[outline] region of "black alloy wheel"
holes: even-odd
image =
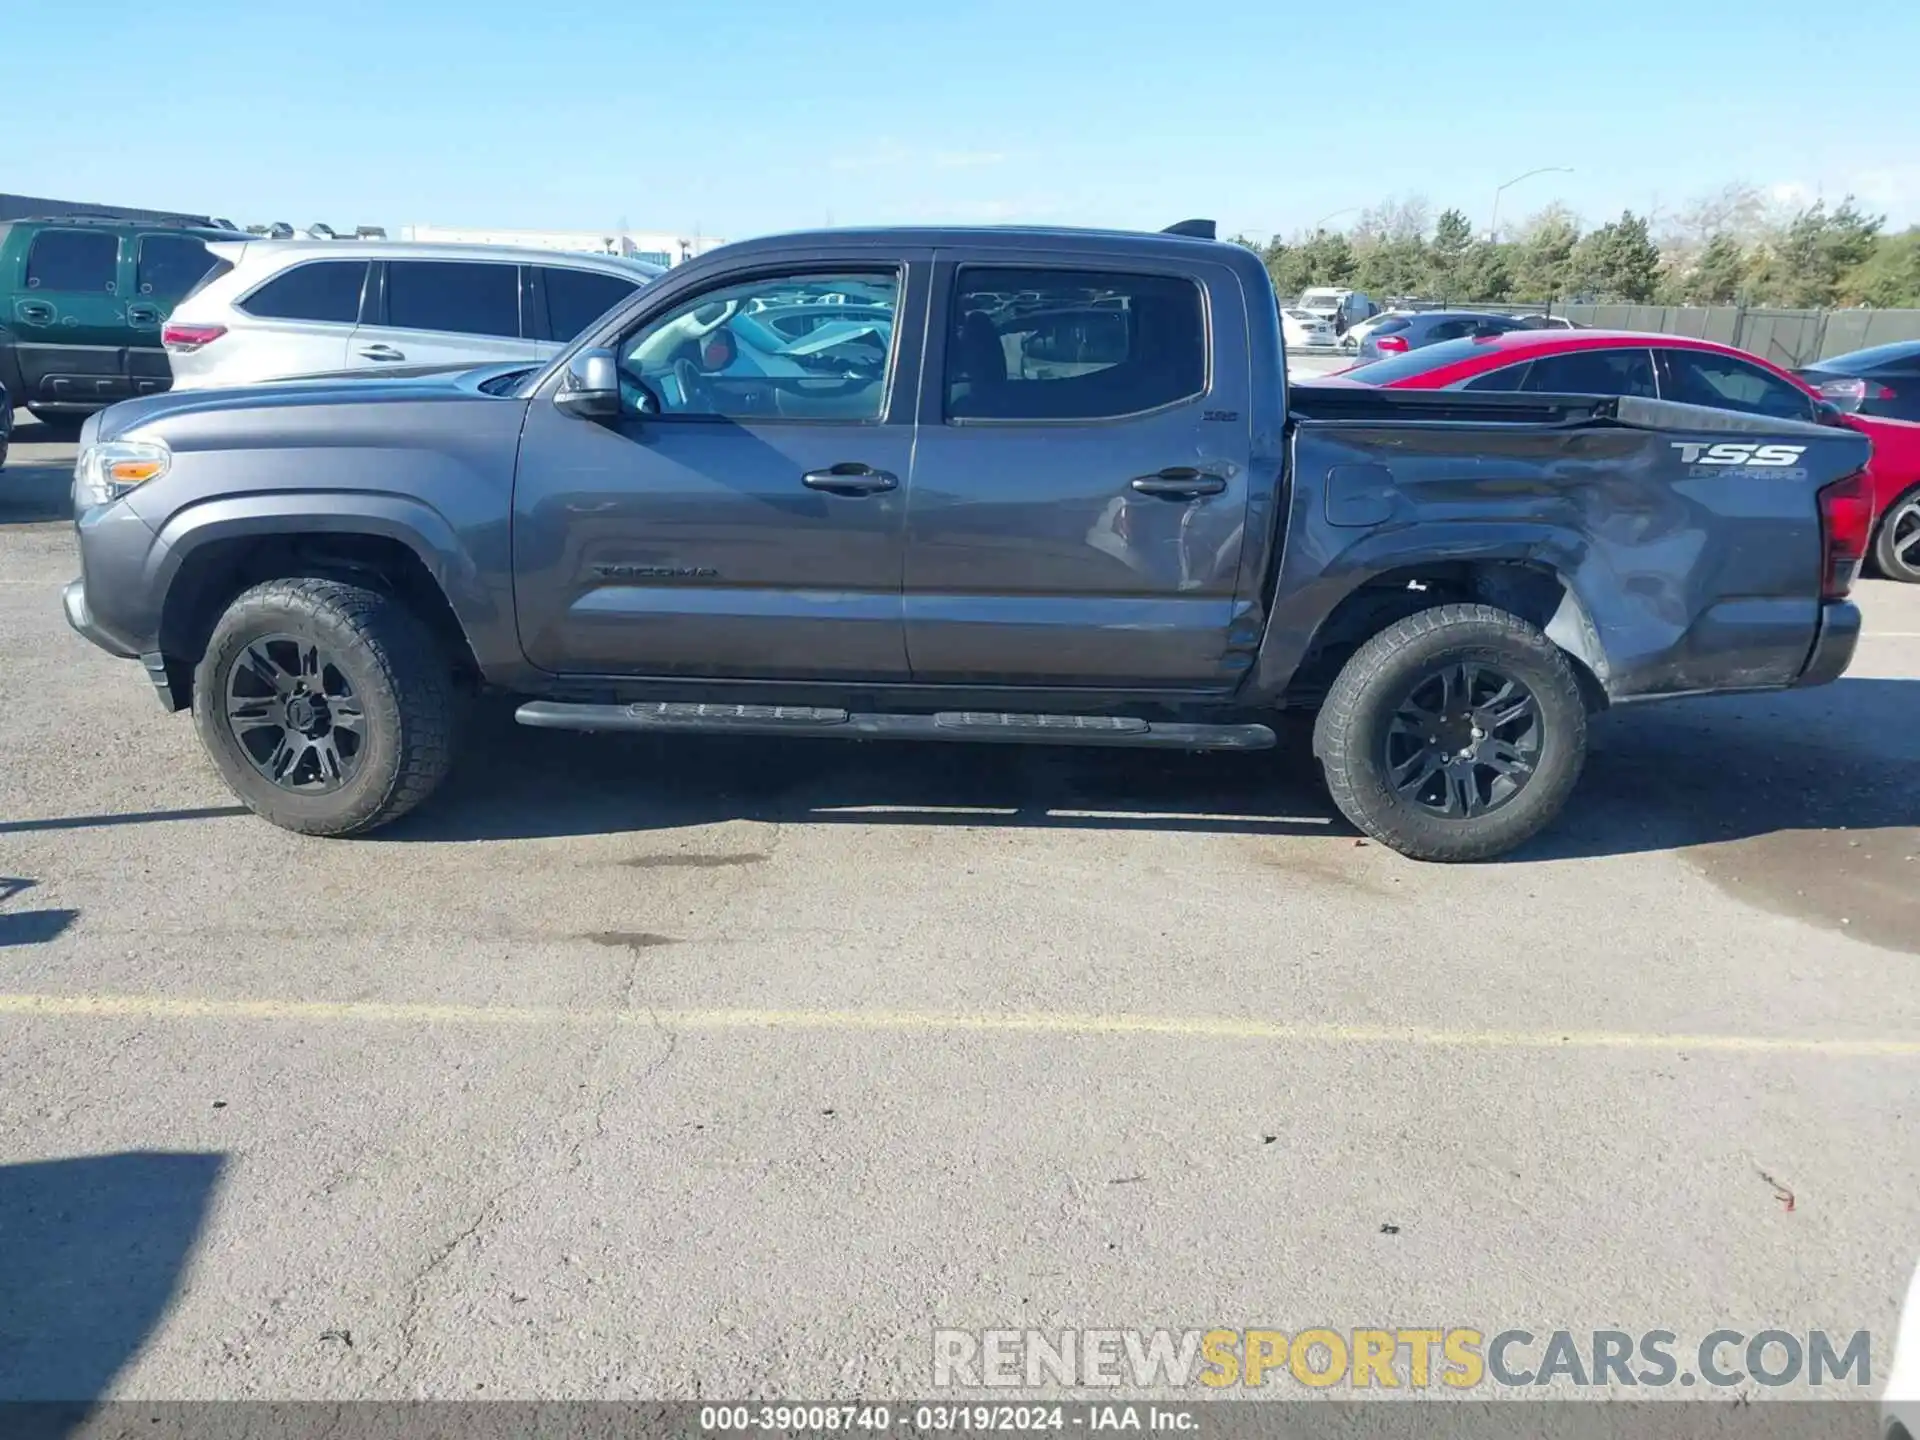
[[[1394,710],[1385,731],[1386,765],[1395,792],[1436,816],[1469,819],[1495,812],[1516,798],[1532,778],[1542,750],[1543,724],[1538,701],[1521,680],[1493,666],[1461,660],[1421,675]]]
[[[260,774],[281,789],[304,794],[325,794],[351,782],[357,775],[367,747],[367,718],[360,700],[336,658],[314,642],[287,634],[270,634],[248,642],[240,661],[229,669],[223,714],[235,744]]]

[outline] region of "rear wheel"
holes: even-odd
[[[1920,487],[1902,495],[1888,508],[1879,525],[1874,552],[1875,566],[1884,577],[1908,583],[1920,583]]]
[[[1449,862],[1489,859],[1531,839],[1557,816],[1577,780],[1585,755],[1587,713],[1577,679],[1566,657],[1541,632],[1507,612],[1479,604],[1432,607],[1389,626],[1361,647],[1338,675],[1316,722],[1314,742],[1335,804],[1349,820],[1372,837],[1412,858]]]
[[[341,836],[370,831],[405,814],[435,789],[451,765],[456,715],[452,665],[425,625],[397,599],[357,585],[320,577],[271,580],[240,595],[219,620],[195,673],[194,714],[204,745],[231,789],[253,810],[281,827],[311,835]]]

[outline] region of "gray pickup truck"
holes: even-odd
[[[123,402],[86,423],[74,487],[83,575],[64,594],[72,626],[115,655],[140,658],[168,709],[192,708],[207,751],[241,800],[278,825],[320,836],[370,831],[425,799],[451,766],[463,700],[481,687],[517,695],[522,724],[576,729],[1256,750],[1276,744],[1275,712],[1317,708],[1313,743],[1336,803],[1357,827],[1409,856],[1468,861],[1508,851],[1553,819],[1579,776],[1591,711],[1630,700],[1830,682],[1849,663],[1860,621],[1847,596],[1866,536],[1865,439],[1852,431],[1635,399],[1288,388],[1275,296],[1257,256],[1184,225],[1164,234],[895,228],[776,237],[723,248],[643,288],[548,365],[172,394]]]

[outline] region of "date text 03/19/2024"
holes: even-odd
[[[702,1406],[698,1415],[701,1432],[715,1434],[779,1433],[878,1433],[898,1430],[920,1434],[1010,1433],[1083,1430],[1097,1432],[1147,1431],[1193,1433],[1200,1427],[1195,1406],[1121,1403],[1029,1404],[958,1403],[945,1402],[893,1406],[873,1404],[723,1404]]]

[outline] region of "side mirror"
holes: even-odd
[[[564,413],[583,419],[601,420],[618,417],[621,409],[620,385],[616,359],[611,350],[596,348],[581,351],[571,358],[553,402]]]
[[[1822,399],[1814,402],[1815,417],[1816,423],[1831,426],[1840,426],[1845,424],[1845,412],[1839,406],[1828,400]]]

